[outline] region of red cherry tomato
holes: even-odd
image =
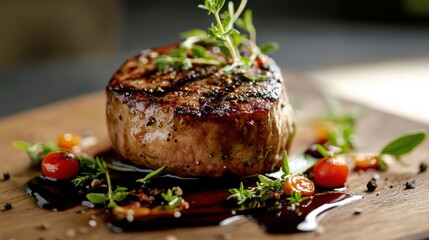
[[[42,160],[41,165],[41,169],[43,174],[47,179],[52,180],[62,180],[69,179],[77,175],[80,169],[79,162],[76,157],[76,156],[70,153],[66,152],[54,152],[49,154]]]
[[[310,196],[314,195],[315,189],[315,187],[312,181],[307,178],[303,176],[292,175],[292,176],[287,177],[287,178],[284,184],[284,194],[291,196],[293,190],[293,192],[298,192],[303,196]]]
[[[326,157],[322,159],[317,162],[313,169],[313,173],[314,179],[316,184],[321,187],[332,188],[341,187],[345,185],[348,175],[349,169],[346,161],[344,157],[338,156],[329,156],[331,157]]]
[[[72,149],[80,144],[80,137],[74,134],[68,133],[64,133],[66,134],[62,134],[57,137],[57,145],[58,147],[70,150],[74,150]]]
[[[374,154],[357,154],[357,155],[353,157],[354,162],[356,171],[357,170],[375,169],[379,169],[379,156]]]

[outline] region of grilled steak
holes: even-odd
[[[132,164],[153,169],[166,165],[169,173],[181,176],[213,176],[236,175],[241,176],[272,171],[280,167],[282,155],[289,147],[294,131],[292,112],[288,99],[280,70],[273,60],[267,57],[265,62],[254,67],[248,72],[259,80],[252,80],[242,74],[228,74],[219,70],[219,66],[194,65],[192,69],[186,70],[179,68],[168,67],[161,71],[153,62],[153,57],[161,54],[165,54],[178,46],[167,46],[143,51],[140,55],[127,59],[123,65],[113,76],[106,89],[107,99],[107,125],[113,148],[119,157]]]

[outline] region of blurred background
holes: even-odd
[[[26,0],[2,0],[0,4],[0,118],[9,115],[60,100],[87,93],[104,89],[111,76],[128,56],[136,55],[143,49],[159,45],[179,42],[178,33],[195,28],[206,29],[213,20],[202,10],[196,8],[204,1],[190,0],[183,1],[165,0],[159,1],[137,0],[72,0],[65,1],[45,0],[36,1]],[[280,46],[279,51],[272,55],[283,69],[310,76],[329,89],[334,95],[356,101],[380,102],[380,108],[390,109],[384,105],[389,102],[395,112],[395,100],[407,98],[401,95],[406,87],[413,86],[410,91],[419,91],[423,97],[429,89],[429,0],[328,0],[324,1],[250,0],[247,6],[252,9],[259,42],[276,41]],[[428,112],[423,118],[421,114],[415,119],[429,122]],[[370,98],[380,96],[380,92],[390,92],[385,97]],[[369,85],[375,91],[367,91]],[[412,97],[416,98],[415,92],[410,92]]]

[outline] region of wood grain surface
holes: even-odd
[[[100,239],[160,239],[165,240],[198,239],[209,239],[218,240],[241,239],[251,240],[255,239],[429,239],[429,171],[418,174],[418,166],[420,162],[429,162],[429,150],[427,142],[416,151],[404,158],[408,166],[392,166],[387,172],[353,172],[348,180],[347,193],[362,195],[364,199],[347,206],[337,208],[327,212],[320,221],[320,227],[316,232],[291,234],[266,234],[253,220],[245,219],[223,227],[216,226],[202,227],[176,228],[159,231],[124,233],[112,233],[103,222],[104,210],[88,210],[81,206],[62,212],[53,212],[39,209],[32,198],[24,192],[24,183],[40,173],[29,168],[29,160],[25,153],[10,146],[13,140],[21,140],[34,143],[54,140],[58,134],[66,132],[82,133],[86,131],[92,132],[99,140],[97,145],[88,150],[89,155],[109,149],[110,145],[106,130],[104,106],[105,102],[104,93],[99,92],[87,95],[4,118],[0,120],[0,173],[9,172],[12,177],[7,181],[0,181],[0,209],[7,201],[13,205],[10,211],[0,210],[0,239]],[[429,127],[428,126],[345,102],[348,107],[355,107],[359,109],[361,117],[358,127],[358,134],[360,138],[359,152],[377,152],[386,142],[407,131]],[[306,148],[314,138],[312,126],[303,119],[316,116],[324,112],[324,101],[313,83],[306,78],[292,73],[285,73],[288,91],[293,103],[297,106],[298,132],[292,151],[297,152]],[[372,193],[366,192],[366,183],[375,174],[381,175],[376,191]],[[415,181],[415,189],[405,190],[404,185],[406,181]],[[92,228],[87,222],[94,217],[98,225]],[[356,208],[361,209],[361,214],[354,214]]]

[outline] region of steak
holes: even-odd
[[[280,69],[273,60],[266,56],[262,58],[248,71],[249,75],[226,73],[217,66],[205,65],[196,65],[187,70],[177,67],[168,67],[160,71],[152,59],[161,54],[166,54],[177,48],[176,44],[142,51],[139,55],[129,58],[112,77],[106,89],[107,101],[106,111],[108,131],[114,151],[124,161],[140,167],[155,169],[166,165],[168,173],[184,177],[195,177],[199,176],[218,177],[229,175],[243,176],[275,171],[280,167],[282,155],[289,147],[295,131],[292,111],[287,95]]]

